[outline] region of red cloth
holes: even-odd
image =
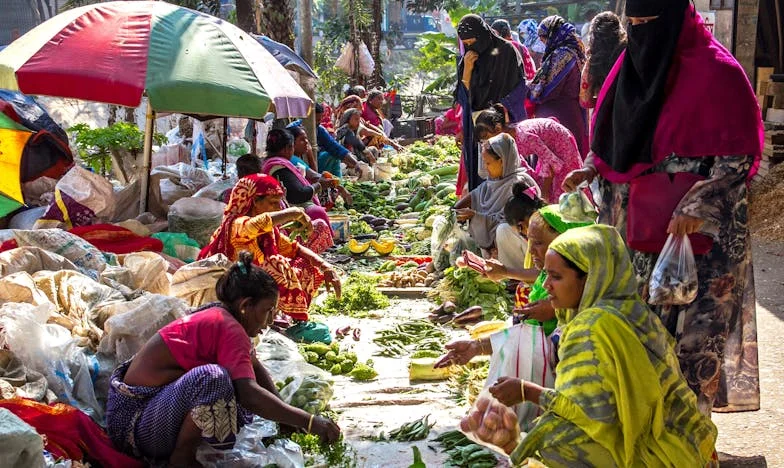
[[[212,236],[209,244],[202,249],[198,258],[203,259],[219,253],[223,254],[230,258],[235,258],[234,249],[230,240],[232,226],[237,217],[248,216],[257,197],[273,195],[284,195],[284,191],[276,178],[265,174],[252,174],[239,180],[232,190],[229,201],[225,209],[221,225]],[[271,235],[263,235],[260,240]]]
[[[116,254],[125,254],[144,251],[162,252],[163,248],[163,244],[160,240],[149,237],[142,237],[123,227],[107,224],[99,224],[95,225],[79,226],[67,231],[80,237],[104,252],[108,252]]]
[[[749,173],[751,179],[758,169],[764,143],[764,132],[760,110],[755,94],[743,69],[727,49],[719,43],[706,28],[702,18],[691,5],[686,9],[683,26],[671,68],[669,82],[664,105],[660,114],[652,147],[652,163],[637,163],[626,173],[618,173],[598,157],[593,159],[600,174],[613,183],[626,183],[671,155],[696,158],[720,155],[752,155],[755,163]],[[596,110],[600,107],[616,79],[625,57],[625,51],[618,59],[606,80],[598,96]],[[598,112],[594,112],[594,126]]]
[[[57,457],[80,461],[86,457],[95,461],[105,468],[140,468],[144,466],[141,462],[116,450],[105,432],[85,414],[72,406],[60,403],[48,405],[25,399],[13,398],[0,401],[0,408],[7,409],[33,427],[40,434],[45,436],[45,449]]]
[[[237,320],[222,307],[212,307],[176,320],[165,326],[158,332],[176,361],[186,371],[206,364],[216,364],[226,369],[233,380],[248,378],[256,380],[251,359],[252,346],[249,336]]]
[[[18,244],[16,240],[14,239],[10,239],[6,241],[1,243],[0,244],[0,253],[17,248],[18,248]]]
[[[527,80],[531,80],[535,77],[536,73],[536,67],[534,62],[526,46],[519,42],[514,40],[510,40],[513,46],[517,49],[521,56],[524,67],[525,76]]]

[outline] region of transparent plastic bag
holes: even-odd
[[[656,263],[649,284],[649,296],[648,303],[654,305],[682,305],[689,304],[695,300],[699,288],[697,268],[689,236],[678,236],[670,234]]]
[[[559,207],[564,221],[572,223],[594,222],[599,214],[583,189],[586,185],[581,185],[576,191],[564,193],[559,197]]]
[[[236,441],[232,449],[224,450],[218,450],[205,443],[199,446],[196,457],[198,462],[206,468],[261,468],[273,465],[282,468],[299,468],[304,467],[304,458],[301,448],[296,444],[286,439],[276,440],[273,444],[266,446],[262,443],[263,439],[277,435],[277,424],[256,416],[250,424],[243,426],[236,437]]]
[[[490,394],[489,390],[485,389],[479,396],[467,415],[460,421],[460,429],[466,436],[477,444],[482,445],[502,454],[507,455],[513,451],[519,442],[520,438],[520,433],[517,415],[513,409],[502,404]]]
[[[299,408],[312,414],[318,414],[326,409],[333,395],[333,382],[325,377],[316,375],[294,375],[292,380],[280,390],[281,399],[292,406]]]

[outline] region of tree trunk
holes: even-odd
[[[236,0],[237,26],[245,32],[257,34],[258,33],[256,17],[257,12],[255,7],[256,2],[253,0]]]
[[[108,107],[108,113],[107,126],[111,126],[115,124],[117,120],[117,115],[118,107],[117,105],[109,104]]]
[[[294,49],[294,40],[293,27],[294,15],[291,7],[290,0],[264,0],[262,12],[262,21],[265,32],[272,39],[276,41],[287,45]]]
[[[373,32],[372,45],[368,44],[371,48],[371,54],[375,62],[375,66],[372,78],[374,82],[374,87],[383,87],[385,84],[383,79],[382,64],[382,59],[380,53],[380,45],[382,37],[382,24],[383,19],[382,2],[381,0],[373,0],[372,10],[373,18],[373,23],[372,27]]]

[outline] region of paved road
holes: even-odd
[[[713,420],[719,428],[718,451],[735,456],[730,463],[722,463],[722,466],[784,467],[784,348],[782,344],[784,340],[784,243],[770,243],[754,242],[754,259],[757,299],[757,315],[761,389],[761,410],[756,412],[713,415]]]

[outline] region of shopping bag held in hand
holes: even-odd
[[[698,290],[698,278],[696,262],[689,237],[684,235],[680,236],[670,234],[654,267],[649,284],[649,294],[648,303],[654,305],[682,305],[689,304],[695,300]]]

